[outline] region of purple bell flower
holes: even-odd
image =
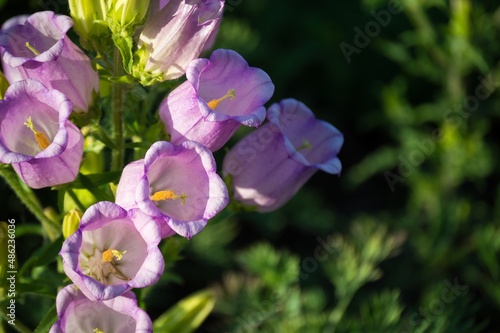
[[[184,237],[190,238],[201,231],[206,225],[208,220],[220,212],[228,204],[228,196],[227,189],[223,181],[216,173],[216,165],[211,152],[201,145],[195,142],[187,141],[178,147],[168,142],[155,142],[147,152],[145,159],[131,163],[124,168],[116,193],[116,203],[127,209],[137,207],[145,213],[162,220],[162,237],[166,237],[176,233]]]
[[[263,105],[273,96],[274,86],[269,76],[261,69],[249,67],[247,62],[237,53],[231,50],[220,49],[213,52],[210,59],[196,59],[189,64],[186,75],[187,80],[168,95],[162,103],[159,110],[160,117],[164,123],[173,143],[178,144],[186,140],[197,141],[213,151],[220,149],[229,139],[241,124],[257,128],[266,118],[266,110]]]
[[[171,0],[169,1],[157,1],[152,3],[152,17],[148,20],[139,36],[138,43],[137,60],[132,71],[133,75],[141,80],[142,84],[149,85],[159,81],[177,79],[185,73],[187,65],[201,53],[208,45],[212,43],[217,32],[222,15],[224,4],[224,0]]]
[[[129,291],[111,300],[99,302],[91,301],[81,292],[76,285],[72,284],[62,289],[58,294],[56,300],[56,304],[58,319],[54,325],[50,329],[49,333],[106,333],[110,332],[131,333],[152,333],[152,324],[151,320],[145,311],[138,307],[136,298],[133,292]]]
[[[122,207],[110,202],[100,202],[88,208],[81,219],[79,229],[64,241],[60,254],[63,259],[63,266],[66,274],[88,299],[93,301],[100,300],[108,300],[116,297],[133,288],[142,288],[153,284],[159,280],[164,268],[163,256],[157,246],[161,240],[159,225],[156,219],[137,210],[126,211]]]
[[[343,134],[329,123],[316,119],[312,111],[302,103],[292,99],[286,99],[277,104],[273,104],[268,111],[268,123],[253,132],[241,140],[226,154],[223,165],[224,173],[232,176],[232,183],[235,199],[247,205],[256,207],[257,211],[266,212],[276,210],[287,202],[318,169],[333,174],[339,174],[341,170],[341,163],[337,156],[343,143]]]
[[[56,90],[49,90],[42,84],[35,80],[29,79],[12,84],[7,90],[4,100],[0,100],[0,162],[7,164],[12,164],[13,168],[26,184],[33,188],[40,188],[58,185],[73,181],[77,176],[83,152],[83,137],[79,129],[68,120],[72,110],[72,103],[60,92]]]
[[[44,83],[48,88],[60,90],[72,101],[76,112],[87,112],[96,92],[99,90],[99,79],[97,74],[92,68],[90,59],[66,36],[67,31],[72,27],[73,23],[70,17],[62,15],[57,15],[49,11],[35,13],[30,16],[20,16],[11,19],[4,24],[0,33],[0,52],[5,75],[11,84],[17,81],[28,78],[36,79]]]

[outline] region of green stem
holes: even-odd
[[[332,326],[332,330],[331,333],[334,333],[336,328],[342,319],[354,295],[354,292],[349,292],[339,299],[339,301],[332,312],[331,313],[329,317],[329,322]]]
[[[0,167],[0,176],[4,178],[7,183],[16,194],[21,201],[26,207],[43,225],[51,228],[55,232],[59,234],[61,229],[59,225],[54,221],[50,219],[43,213],[43,209],[31,189],[26,189],[21,186],[19,179],[16,173],[10,168]]]
[[[421,3],[417,0],[410,0],[403,2],[405,12],[413,25],[417,30],[422,40],[425,40],[425,44],[424,46],[428,51],[431,56],[436,63],[443,66],[447,64],[447,57],[445,53],[437,46],[438,44],[436,41],[436,34],[433,26],[430,22],[427,16],[422,7]]]
[[[117,149],[112,151],[112,170],[120,170],[123,168],[124,158],[124,146],[123,123],[124,90],[123,84],[116,82],[112,82],[112,108],[113,130],[113,138],[116,145]],[[115,47],[114,54],[114,63],[113,76],[116,77],[123,75],[123,69],[122,58],[119,49]]]

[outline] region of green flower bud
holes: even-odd
[[[80,221],[82,216],[82,212],[76,209],[72,209],[64,216],[62,226],[62,232],[65,239],[66,239],[74,233],[79,227]]]
[[[136,27],[143,24],[148,15],[150,0],[107,0],[108,7],[108,11],[107,15],[108,23],[113,33],[122,35],[125,34],[130,36],[133,34]]]
[[[75,29],[83,41],[84,47],[86,42],[93,41],[95,44],[96,40],[110,36],[106,20],[107,7],[105,0],[69,0],[70,13],[73,20]]]
[[[5,92],[9,86],[9,84],[7,80],[4,76],[2,72],[0,72],[0,100],[3,99]]]

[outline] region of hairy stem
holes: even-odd
[[[113,131],[113,139],[117,149],[113,150],[112,155],[112,170],[120,170],[123,168],[124,158],[124,144],[123,121],[124,93],[124,88],[122,83],[117,82],[113,82],[112,87],[112,107]],[[120,77],[123,73],[123,69],[122,58],[119,49],[115,47],[114,56],[114,62],[113,77]]]

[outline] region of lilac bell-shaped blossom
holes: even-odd
[[[197,141],[213,151],[220,149],[229,139],[241,124],[252,127],[257,127],[265,120],[266,110],[263,105],[273,96],[274,86],[270,78],[265,72],[258,68],[249,67],[248,63],[237,53],[231,50],[220,49],[213,52],[209,59],[196,59],[189,64],[186,75],[188,79],[168,95],[160,106],[159,113],[160,117],[165,124],[167,132],[171,135],[171,142],[178,144],[186,140]]]
[[[155,142],[147,152],[145,159],[131,163],[124,168],[116,193],[116,203],[127,209],[137,207],[145,213],[162,220],[162,237],[166,237],[175,233],[185,237],[190,238],[202,230],[210,219],[220,212],[228,204],[228,196],[227,189],[223,181],[216,173],[216,164],[211,152],[201,145],[195,142],[187,141],[178,147],[168,142]]]
[[[125,333],[145,333],[152,332],[152,324],[151,320],[145,311],[138,307],[136,298],[133,292],[129,291],[111,300],[99,302],[91,301],[81,292],[76,285],[72,284],[62,289],[58,294],[56,300],[56,304],[58,319],[54,325],[50,329],[49,333],[110,333],[114,332]]]
[[[343,135],[333,126],[326,122],[316,119],[312,111],[302,103],[292,99],[286,99],[277,104],[273,104],[268,111],[268,123],[251,133],[236,144],[225,156],[223,167],[224,173],[232,176],[232,182],[235,199],[247,205],[256,207],[257,211],[264,212],[273,211],[285,204],[318,169],[333,174],[339,174],[341,170],[341,163],[337,156],[343,143]]]
[[[133,288],[142,288],[153,284],[159,280],[164,268],[163,256],[157,246],[161,239],[160,227],[155,218],[144,214],[137,209],[128,211],[111,202],[100,202],[87,209],[81,220],[79,229],[64,241],[60,254],[62,256],[65,273],[89,300],[107,300],[118,296]]]
[[[224,0],[172,0],[153,3],[152,10],[154,14],[146,23],[139,37],[138,44],[137,59],[132,70],[133,75],[141,80],[142,84],[149,85],[159,81],[170,80],[178,78],[184,74],[187,66],[193,59],[197,58],[206,47],[213,42],[218,29],[224,6]]]
[[[36,79],[42,82],[49,88],[60,90],[71,100],[77,112],[87,112],[96,92],[99,90],[99,79],[97,74],[92,68],[90,59],[66,36],[67,31],[72,27],[73,23],[70,17],[62,15],[57,15],[49,11],[35,13],[30,16],[20,16],[9,20],[2,27],[0,35],[0,52],[5,75],[11,84],[16,81],[28,78]]]
[[[68,120],[72,110],[72,103],[60,92],[56,90],[49,90],[42,84],[35,80],[29,79],[12,84],[7,90],[4,100],[0,100],[0,163],[12,164],[13,168],[26,184],[33,188],[40,188],[53,186],[73,181],[77,176],[83,152],[83,137],[79,129]]]

